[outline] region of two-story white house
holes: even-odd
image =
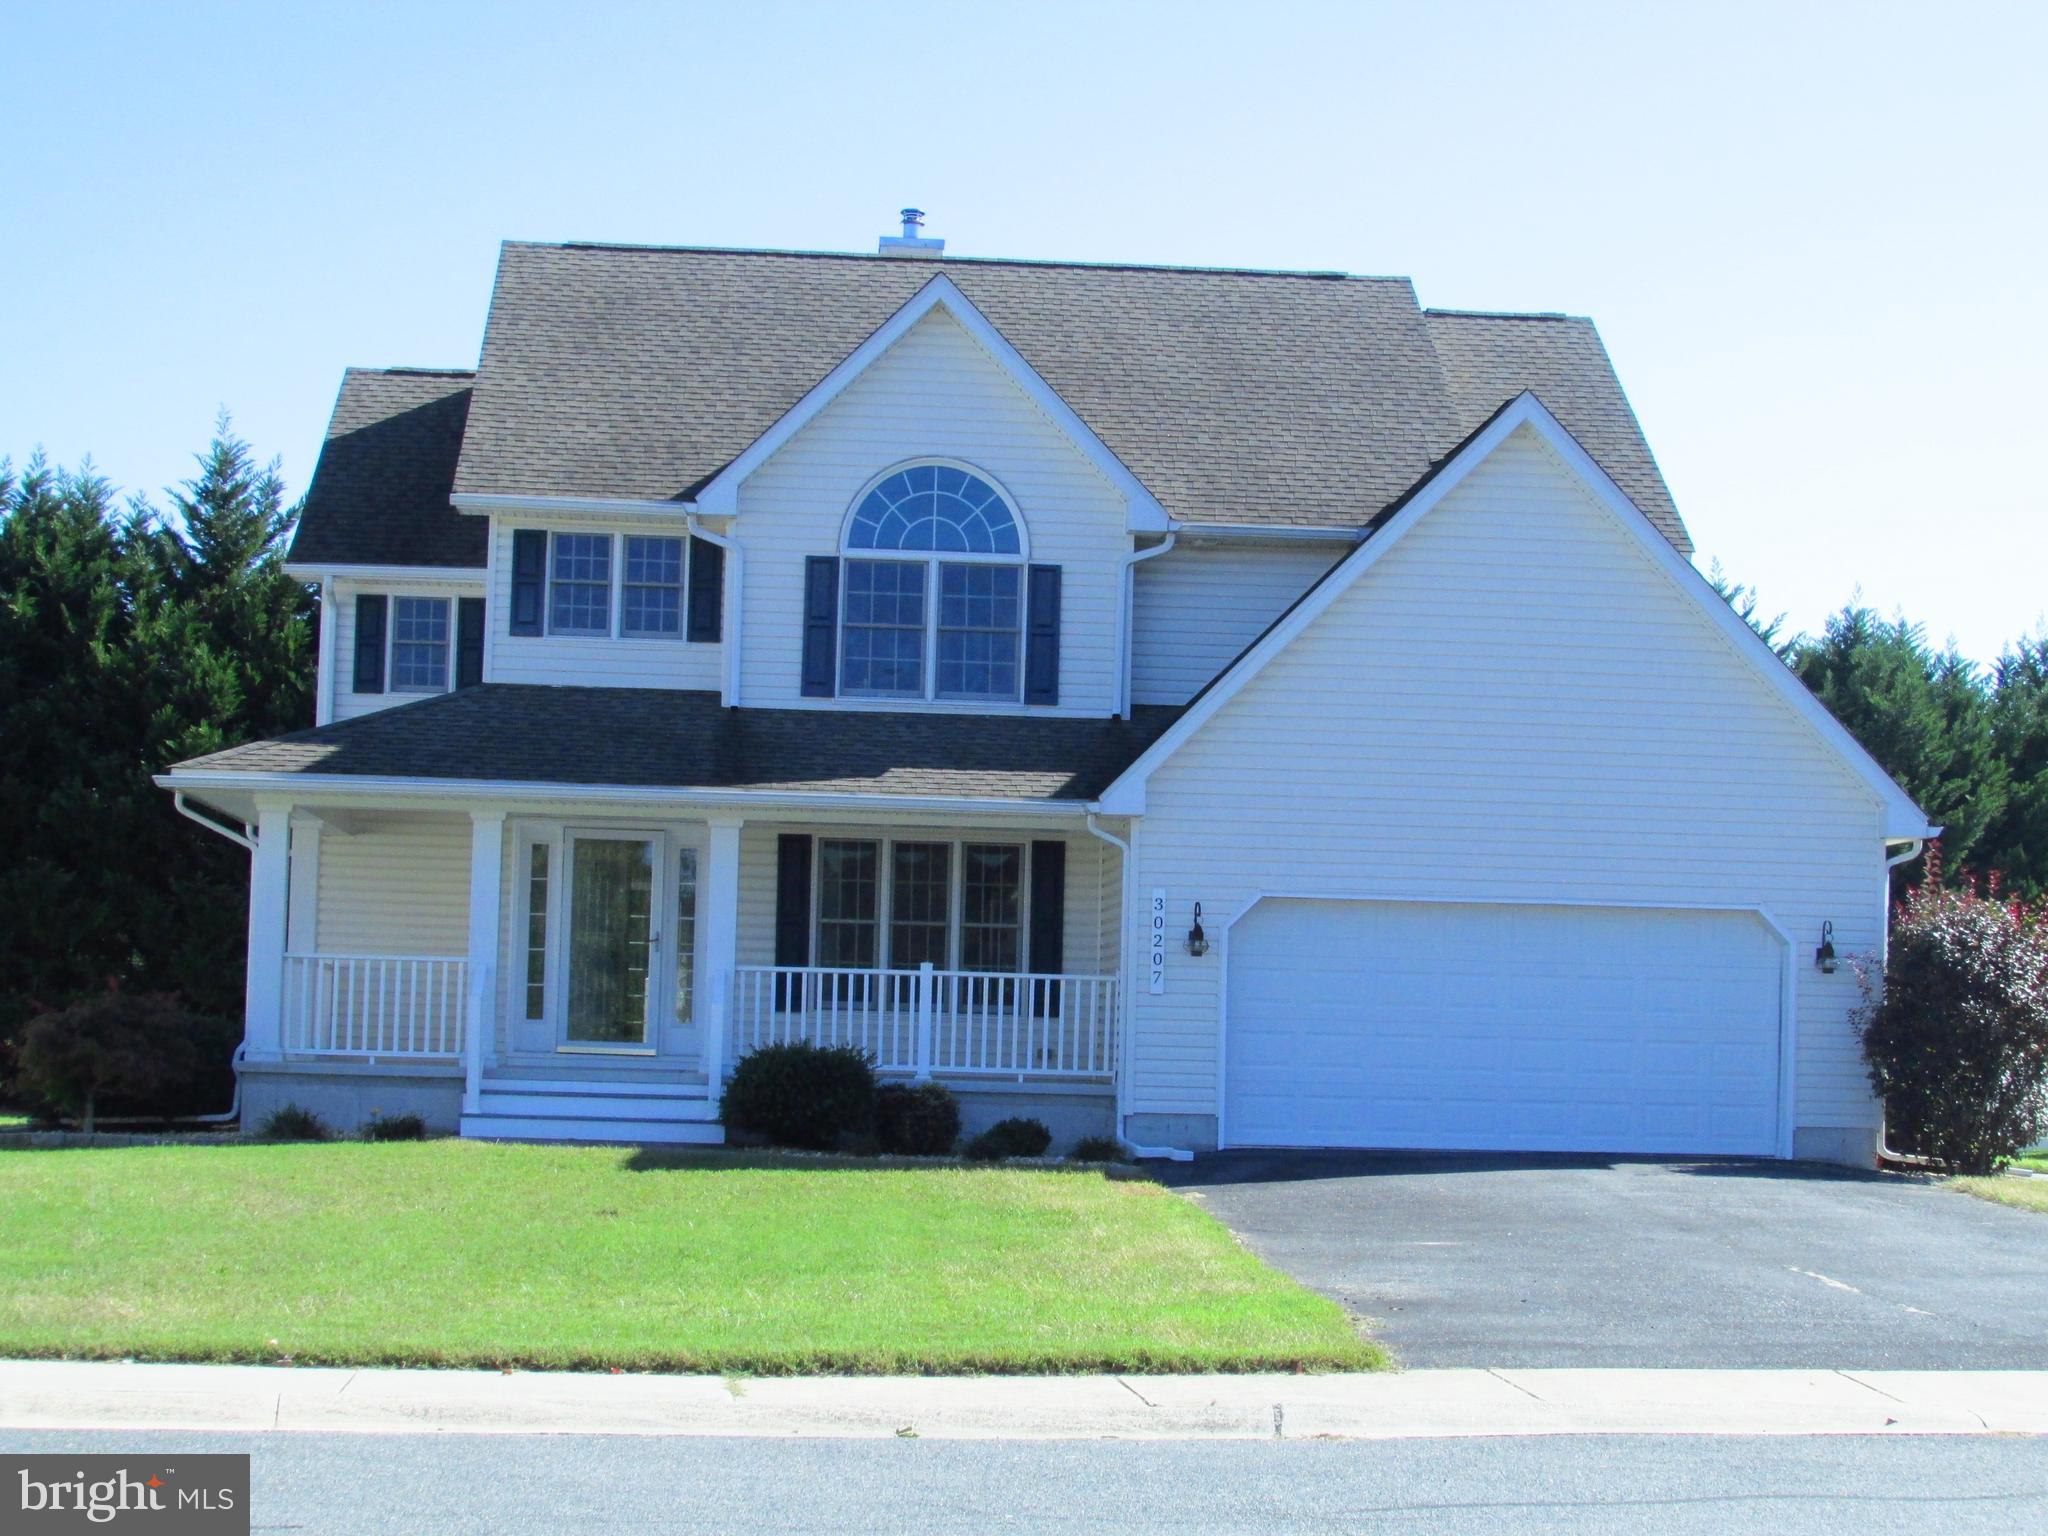
[[[1592,324],[1576,317],[1423,311],[1405,279],[961,259],[909,226],[874,256],[508,243],[475,371],[349,370],[290,559],[322,596],[316,728],[180,764],[162,780],[187,809],[253,849],[243,1101],[250,1117],[293,1100],[343,1125],[410,1110],[471,1137],[714,1142],[723,1074],[756,1045],[797,1038],[860,1045],[888,1076],[938,1078],[960,1092],[970,1128],[1016,1112],[1162,1154],[1249,1145],[1753,1154],[1870,1161],[1882,1130],[1851,1024],[1856,982],[1829,958],[1883,945],[1888,868],[1932,832],[1922,814],[1711,590]]]

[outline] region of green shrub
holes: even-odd
[[[64,1008],[35,1017],[24,1029],[17,1044],[20,1085],[53,1106],[78,1116],[83,1131],[93,1132],[97,1115],[114,1106],[110,1101],[144,1100],[167,1084],[183,1082],[194,1070],[193,1020],[176,998],[165,994],[130,994],[111,989],[81,999]]]
[[[427,1139],[427,1126],[422,1116],[412,1113],[388,1117],[376,1114],[363,1128],[364,1139],[371,1141],[414,1141]]]
[[[1013,1117],[998,1122],[969,1141],[964,1154],[970,1159],[984,1161],[1040,1157],[1046,1153],[1052,1141],[1051,1131],[1041,1122],[1032,1118]]]
[[[774,1145],[809,1150],[835,1150],[872,1132],[877,1082],[868,1055],[851,1046],[827,1047],[798,1042],[761,1047],[739,1060],[722,1099],[721,1120],[730,1129],[758,1135]]]
[[[1859,966],[1867,1000],[1858,1017],[1871,1083],[1886,1105],[1888,1140],[1897,1149],[1939,1159],[1956,1173],[1987,1174],[2048,1135],[2048,919],[2018,907],[1927,884],[1913,892],[1895,915],[1883,980]]]
[[[957,1099],[950,1089],[938,1083],[886,1084],[878,1089],[875,1101],[875,1133],[883,1152],[904,1155],[942,1156],[951,1152],[960,1135],[961,1118]]]
[[[1126,1146],[1115,1136],[1088,1136],[1078,1141],[1070,1154],[1071,1159],[1079,1162],[1124,1163],[1131,1160]]]
[[[333,1129],[317,1114],[294,1103],[288,1103],[269,1115],[261,1124],[259,1135],[266,1140],[308,1142],[325,1141],[333,1138]]]

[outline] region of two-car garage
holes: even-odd
[[[1222,1141],[1224,1145],[1768,1155],[1779,1151],[1785,941],[1754,912],[1660,908],[1264,898],[1232,924],[1226,939]]]

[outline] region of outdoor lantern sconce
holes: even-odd
[[[1821,942],[1815,952],[1815,965],[1824,974],[1833,974],[1837,967],[1837,954],[1832,941],[1833,929],[1832,921],[1824,921]]]
[[[1201,921],[1201,903],[1196,901],[1193,911],[1194,921],[1185,941],[1185,949],[1190,956],[1199,958],[1207,953],[1209,946]]]

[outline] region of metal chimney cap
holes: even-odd
[[[945,240],[925,238],[922,234],[925,211],[914,207],[900,209],[902,236],[882,236],[878,243],[878,253],[886,256],[907,257],[937,257],[943,254]]]

